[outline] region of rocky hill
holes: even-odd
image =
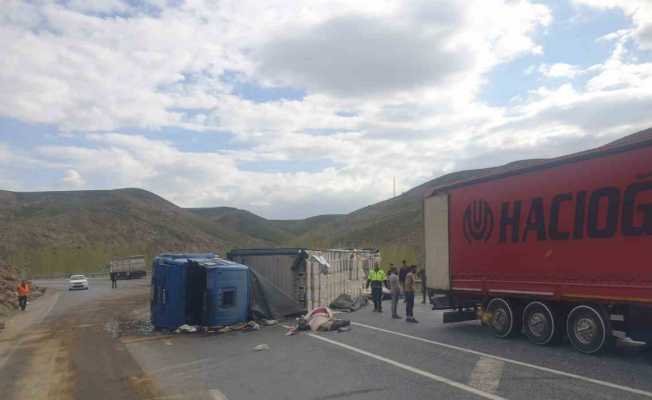
[[[297,237],[312,231],[318,230],[321,226],[338,221],[344,217],[343,215],[322,215],[299,220],[269,220],[245,210],[229,207],[217,207],[213,208],[191,208],[187,210],[212,222],[226,229],[244,234],[251,237],[259,239],[265,245],[284,246],[289,245],[294,242]]]
[[[144,254],[150,257],[163,251],[214,251],[221,253],[234,246],[263,246],[269,243],[211,222],[177,206],[152,193],[138,189],[119,189],[121,190],[60,192],[18,193],[0,191],[0,221],[3,227],[0,231],[0,256],[12,264],[29,269],[32,274],[43,275],[65,272],[95,271],[105,265],[114,256]]]

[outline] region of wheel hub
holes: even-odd
[[[534,336],[538,337],[542,337],[545,335],[547,328],[547,321],[545,316],[541,313],[537,312],[538,313],[533,313],[530,317],[528,321],[528,327],[530,331]]]
[[[575,336],[583,345],[588,345],[592,343],[597,333],[597,326],[594,320],[590,318],[581,318],[576,322],[574,330],[575,330]]]
[[[508,317],[507,312],[503,309],[499,309],[494,311],[492,324],[494,328],[498,331],[502,332],[503,331],[507,328],[508,321]]]

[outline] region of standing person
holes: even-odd
[[[368,288],[371,284],[373,302],[374,304],[374,312],[382,312],[382,299],[383,295],[382,290],[383,284],[387,287],[385,271],[381,270],[379,265],[375,264],[373,270],[369,272],[368,278],[366,286]]]
[[[406,313],[406,322],[416,323],[418,322],[413,316],[414,299],[415,295],[416,281],[416,266],[411,266],[405,280],[405,291]]]
[[[403,260],[399,272],[399,279],[401,290],[404,294],[405,290],[405,282],[406,276],[409,271],[409,268],[406,263],[406,260]]]
[[[30,287],[28,283],[24,280],[22,280],[20,284],[19,284],[17,288],[17,292],[19,303],[20,309],[24,311],[26,307],[27,303],[27,301],[30,291]]]
[[[422,299],[422,304],[426,304],[426,300],[428,293],[426,277],[426,273],[425,268],[419,269],[418,276],[421,281]]]
[[[396,268],[392,268],[390,271],[389,278],[388,278],[392,304],[392,319],[398,319],[402,318],[397,314],[397,309],[401,288],[400,290],[399,279]]]
[[[110,277],[112,284],[112,289],[115,288],[117,288],[117,274],[116,272],[112,272],[110,273]]]

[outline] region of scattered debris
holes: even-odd
[[[119,322],[115,319],[113,318],[108,321],[105,322],[104,326],[104,330],[110,334],[112,338],[116,339],[120,337],[121,336],[120,332]]]
[[[245,323],[238,323],[233,325],[227,326],[223,326],[203,327],[201,328],[204,333],[215,333],[219,334],[226,333],[234,331],[246,332],[257,331],[261,329],[261,325],[254,321],[250,321]]]
[[[249,321],[245,326],[243,329],[245,331],[250,331],[254,330],[255,331],[260,330],[260,325],[254,321]]]
[[[309,326],[308,322],[304,316],[297,318],[297,330],[302,331],[310,330],[310,326]]]
[[[351,312],[356,311],[363,307],[367,305],[368,301],[368,296],[363,295],[359,295],[354,297],[348,294],[342,294],[335,299],[330,305],[329,307],[334,310],[338,310],[342,311]]]
[[[350,331],[350,326],[351,322],[348,320],[335,318],[335,313],[327,307],[317,307],[311,311],[305,316],[297,318],[297,326],[290,328],[286,335],[291,336],[300,331],[305,331],[309,330],[314,331],[334,331],[345,332]]]
[[[189,326],[191,325],[184,324],[177,328],[176,333],[181,333],[179,332],[188,333],[193,333],[197,332],[198,328],[194,326]]]
[[[270,350],[270,347],[266,344],[261,344],[256,346],[252,349],[255,351],[259,351]]]
[[[151,336],[156,334],[155,330],[151,322],[147,317],[142,319],[133,319],[120,321],[119,326],[120,331],[124,336],[124,334],[137,336]]]
[[[312,331],[329,330],[330,321],[334,320],[334,315],[332,311],[327,307],[317,307],[308,313],[306,317],[309,326]]]
[[[230,326],[232,330],[237,331],[241,330],[246,327],[247,323],[237,323],[235,324]]]
[[[261,322],[264,326],[271,326],[279,324],[277,320],[272,320],[262,319]]]

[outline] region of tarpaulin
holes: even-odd
[[[252,268],[249,269],[250,274],[251,290],[252,296],[250,304],[250,311],[252,319],[280,319],[284,317],[302,314],[304,312],[304,308],[300,303],[278,288],[273,283],[257,272]]]

